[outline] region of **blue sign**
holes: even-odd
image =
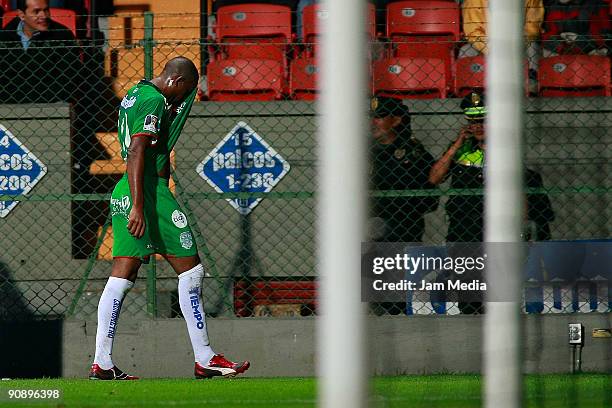
[[[0,125],[0,197],[4,196],[27,195],[46,173],[48,168],[32,153],[8,130],[4,126]],[[20,201],[0,201],[0,218],[5,218]]]
[[[251,128],[246,123],[241,121],[234,127],[197,167],[196,172],[218,192],[225,193],[252,192],[270,192],[280,181],[290,169],[290,165]],[[227,199],[230,204],[243,215],[248,215],[263,198],[233,198]]]

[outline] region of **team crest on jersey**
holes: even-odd
[[[129,97],[126,95],[121,102],[121,107],[124,109],[128,109],[132,107],[135,103],[137,98],[136,97],[136,96]]]
[[[150,114],[146,116],[144,121],[143,130],[144,130],[157,133],[158,128],[158,124],[159,120],[157,116]]]
[[[179,237],[180,243],[183,248],[188,249],[192,248],[193,244],[193,238],[190,232],[186,230],[186,232],[181,233]]]

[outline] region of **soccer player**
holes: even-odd
[[[114,189],[111,198],[111,212],[114,237],[112,272],[99,301],[95,356],[89,375],[89,379],[112,380],[133,380],[139,378],[125,373],[115,366],[111,358],[113,341],[123,300],[127,292],[132,288],[141,264],[147,262],[152,254],[159,253],[166,259],[178,275],[178,290],[180,307],[186,322],[195,357],[195,377],[199,379],[217,376],[232,377],[247,370],[250,364],[246,361],[235,363],[214,352],[210,345],[201,298],[201,285],[204,272],[188,221],[168,187],[170,172],[170,154],[179,137],[195,98],[199,75],[192,61],[183,57],[176,57],[168,62],[159,76],[149,81],[143,80],[129,90],[119,106],[118,133],[122,156],[127,163],[127,171]]]

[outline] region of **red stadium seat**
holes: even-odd
[[[609,96],[611,96],[610,74],[611,66],[609,57],[582,55],[564,55],[541,59],[538,76],[540,96],[561,97]]]
[[[267,4],[240,4],[220,7],[217,12],[217,22],[215,26],[216,42],[211,48],[211,61],[222,60],[270,60],[281,64],[283,77],[285,79],[288,71],[288,60],[287,56],[288,46],[292,39],[291,26],[291,9],[286,6]],[[287,82],[283,79],[283,83]]]
[[[303,10],[302,20],[303,24],[302,29],[302,38],[305,43],[311,43],[316,42],[316,37],[322,34],[322,26],[319,25],[319,21],[327,18],[327,11],[321,8],[320,4],[310,4],[312,5],[305,6]],[[371,38],[376,38],[376,29],[375,18],[376,12],[374,4],[368,2],[367,21],[367,32]]]
[[[445,64],[444,60],[436,58],[390,58],[374,62],[373,75],[373,91],[375,95],[392,96],[399,96],[407,98],[429,99],[434,98],[446,98],[447,94],[447,84],[445,72]]]
[[[460,37],[460,12],[459,7],[456,3],[443,1],[416,1],[393,2],[387,6],[387,35],[392,44],[392,51],[391,56],[395,57],[426,58],[438,58],[444,61],[446,80],[448,86],[452,86],[455,57],[455,46]]]
[[[446,81],[449,88],[452,84],[453,74],[453,68],[455,63],[454,52],[455,43],[441,37],[420,36],[422,37],[393,37],[392,42],[392,49],[391,56],[401,58],[405,57],[412,58],[436,58],[444,61],[444,73],[446,77]]]
[[[392,3],[387,6],[387,37],[391,38],[395,36],[416,36],[420,35],[433,36],[449,36],[454,41],[460,40],[460,10],[459,5],[453,2],[439,1],[416,1],[401,1]]]
[[[51,19],[65,26],[72,31],[75,36],[77,36],[77,16],[75,11],[67,9],[57,8],[50,8]],[[18,15],[18,10],[12,10],[5,13],[2,20],[2,28],[6,27],[11,20]]]
[[[279,37],[287,43],[291,41],[291,9],[285,6],[266,4],[243,4],[219,7],[217,14],[217,21],[215,30],[218,42],[224,42],[228,38],[262,38]]]
[[[216,54],[215,59],[269,59],[280,61],[284,61],[286,57],[286,44],[282,44],[274,39],[240,39],[239,41],[222,44],[219,48],[219,52]]]
[[[5,12],[6,12],[11,9],[11,1],[9,0],[0,0],[0,8]]]
[[[456,61],[455,91],[454,92],[457,97],[463,97],[468,94],[473,90],[478,91],[483,91],[485,87],[485,75],[486,62],[485,57],[481,55],[481,56],[461,58]]]
[[[207,65],[207,72],[208,96],[211,101],[257,101],[281,99],[284,86],[284,70],[282,64],[278,61],[267,59],[228,59],[212,61]]]
[[[322,33],[322,26],[318,23],[327,18],[327,11],[321,8],[320,4],[313,4],[304,7],[302,18],[303,23],[302,30],[302,40],[306,47],[306,57],[313,57],[318,54],[318,38]],[[372,40],[376,37],[376,25],[375,21],[376,15],[376,10],[374,4],[368,2],[367,23],[367,32]]]
[[[303,100],[315,100],[318,92],[317,84],[318,80],[318,67],[314,58],[298,58],[292,62],[290,70],[290,93],[292,99]]]
[[[481,56],[460,58],[456,60],[456,70],[454,94],[458,97],[462,97],[470,93],[472,90],[480,92],[485,92],[486,69],[486,57],[481,55]],[[524,70],[525,90],[527,96],[529,94],[528,61],[524,60]]]

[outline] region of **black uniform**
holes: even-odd
[[[532,221],[535,225],[535,236],[526,236],[527,239],[539,241],[548,240],[552,239],[550,223],[555,220],[555,214],[550,200],[546,193],[533,193],[527,194],[528,212],[528,220]],[[525,182],[527,188],[543,188],[544,186],[541,175],[532,169],[526,169]]]
[[[484,214],[484,195],[465,195],[453,195],[449,197],[446,206],[449,224],[446,242],[483,242]],[[465,157],[471,155],[484,157],[484,153],[474,139],[468,139],[456,154],[449,171],[451,189],[479,189],[484,188],[484,160],[465,160]]]
[[[372,177],[374,190],[408,190],[431,189],[435,187],[428,182],[428,175],[434,160],[432,156],[420,142],[410,136],[410,130],[408,129],[400,133],[399,137],[391,144],[387,145],[377,144],[373,147],[373,162]],[[434,211],[437,207],[438,197],[406,197],[378,197],[374,199],[373,215],[382,218],[386,225],[383,241],[392,242],[421,242],[424,231],[424,216],[427,212]]]

